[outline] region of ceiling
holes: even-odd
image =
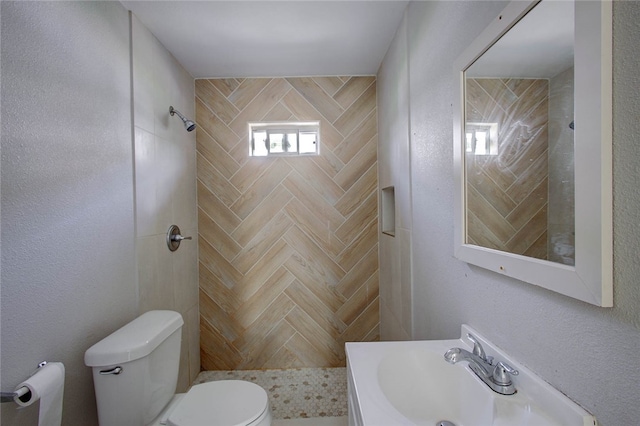
[[[292,1],[135,1],[121,0],[122,4],[134,13],[187,70],[194,78],[253,77],[269,77],[323,75],[375,75],[401,21],[407,1],[308,1],[304,0]]]

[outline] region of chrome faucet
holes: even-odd
[[[505,395],[513,395],[516,391],[511,379],[511,375],[518,375],[519,372],[507,364],[500,361],[494,367],[493,362],[493,357],[487,357],[479,341],[473,335],[469,334],[467,336],[474,345],[473,353],[461,348],[453,348],[447,351],[444,355],[445,360],[452,364],[462,361],[468,362],[470,369],[486,384],[497,393]]]

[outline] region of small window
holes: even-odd
[[[465,150],[467,154],[482,155],[482,156],[491,155],[493,156],[498,155],[499,144],[498,143],[498,123],[470,123],[466,123],[465,140]]]
[[[317,155],[319,152],[319,122],[283,122],[281,123],[249,123],[250,129],[250,155],[255,156],[304,155]]]

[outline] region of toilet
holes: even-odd
[[[256,384],[238,380],[228,380],[211,382],[195,385],[185,394],[175,394],[180,358],[182,318],[179,313],[171,311],[151,311],[142,315],[94,345],[85,352],[85,364],[92,368],[95,392],[100,426],[271,426],[272,416],[266,391]]]

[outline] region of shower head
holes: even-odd
[[[182,115],[179,111],[174,109],[171,105],[169,111],[171,116],[175,115],[176,113],[183,122],[185,129],[189,132],[193,131],[196,127],[196,125],[194,121],[188,119]]]

